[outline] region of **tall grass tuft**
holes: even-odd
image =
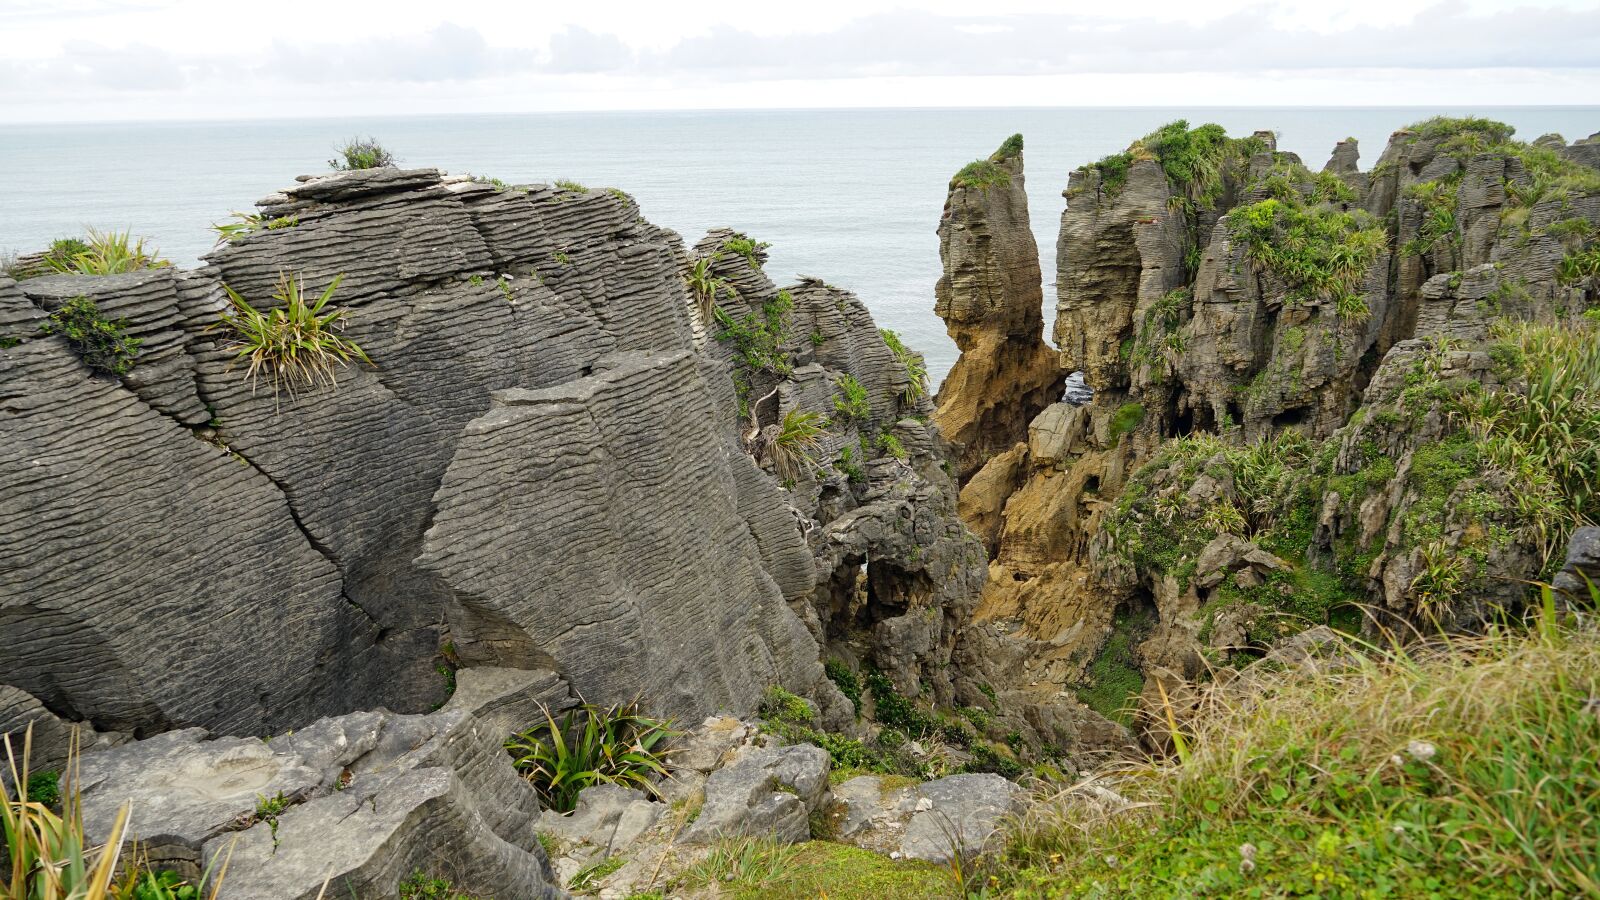
[[[1227,688],[1210,691],[1201,712],[1186,726],[1186,758],[1146,762],[1046,797],[1012,828],[1002,876],[1018,897],[1338,896],[1493,897],[1529,896],[1600,897],[1600,760],[1592,751],[1600,740],[1600,634],[1592,621],[1559,624],[1547,589],[1544,620],[1530,630],[1498,628],[1479,638],[1454,638],[1397,649],[1347,647],[1315,670],[1253,671]]]
[[[1492,355],[1506,363],[1512,376],[1522,383],[1509,388],[1470,394],[1460,400],[1458,412],[1489,463],[1510,475],[1519,486],[1515,494],[1519,513],[1536,533],[1548,562],[1563,545],[1574,527],[1600,522],[1600,329],[1592,319],[1581,319],[1573,323],[1550,325],[1503,321],[1494,324]]]
[[[246,377],[254,387],[263,374],[270,380],[275,398],[285,389],[293,397],[297,388],[313,388],[319,385],[336,386],[336,369],[357,360],[373,365],[368,355],[355,343],[337,333],[343,329],[348,313],[343,310],[324,311],[344,276],[336,276],[316,299],[307,298],[300,276],[282,273],[272,299],[280,304],[265,313],[255,308],[230,286],[222,285],[231,304],[213,327],[231,333],[224,349],[235,352],[235,362],[248,362]]]

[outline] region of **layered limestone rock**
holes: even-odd
[[[955,625],[977,598],[982,553],[959,522],[915,356],[897,357],[856,297],[811,278],[789,289],[784,374],[761,384],[760,426],[780,424],[779,410],[816,409],[835,420],[799,479],[782,479],[748,432],[749,384],[684,283],[691,258],[676,235],[650,225],[623,192],[501,186],[431,170],[387,168],[311,177],[257,205],[263,217],[280,223],[221,244],[196,271],[158,269],[127,275],[0,279],[0,536],[10,549],[0,573],[0,676],[7,727],[42,717],[140,736],[194,726],[219,734],[274,733],[359,709],[428,710],[448,697],[441,668],[485,666],[558,670],[591,702],[641,700],[653,713],[695,720],[714,710],[750,711],[770,683],[810,696],[839,724],[852,720],[850,706],[821,673],[824,644],[880,666],[906,687],[947,685]],[[336,387],[282,395],[245,379],[217,322],[226,284],[262,310],[287,272],[313,297],[340,277],[331,302],[374,364],[340,368]],[[48,312],[81,295],[144,342],[134,366],[121,377],[89,370],[65,339],[39,331]],[[716,301],[739,315],[777,296],[753,250],[718,260],[733,286]],[[871,556],[866,602],[836,614],[845,575],[861,572]],[[865,397],[844,417],[834,405],[846,375]]]
[[[987,159],[971,163],[953,178],[938,229],[943,273],[935,287],[936,311],[962,354],[940,387],[935,418],[942,434],[956,446],[956,474],[964,482],[992,457],[1024,438],[1028,423],[1048,404],[1060,399],[1064,379],[1043,336],[1043,299],[1038,252],[1029,222],[1023,170],[1022,137],[1016,134]]]
[[[871,667],[884,673],[905,696],[947,704],[953,699],[951,660],[958,631],[974,607],[984,579],[982,547],[957,517],[955,484],[945,471],[947,448],[932,424],[921,359],[876,328],[862,302],[851,293],[809,277],[781,289],[764,273],[765,246],[735,231],[710,232],[691,252],[691,261],[704,261],[717,284],[705,327],[708,354],[727,370],[735,391],[723,414],[750,457],[782,485],[781,499],[789,512],[774,527],[799,525],[811,554],[810,567],[795,572],[785,592],[826,654],[851,669]],[[839,695],[819,690],[825,721],[838,728],[855,721]],[[778,548],[757,531],[764,553]],[[770,572],[790,571],[773,563]]]

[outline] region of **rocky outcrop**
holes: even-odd
[[[1058,251],[1056,340],[1064,369],[1081,371],[1094,396],[1081,410],[1063,403],[1035,418],[1027,440],[1014,442],[965,483],[959,508],[990,551],[990,576],[972,626],[962,636],[963,702],[1029,687],[1037,697],[1066,689],[1107,715],[1135,704],[1153,676],[1174,686],[1211,668],[1255,659],[1283,637],[1318,621],[1359,628],[1362,603],[1389,627],[1402,620],[1463,628],[1522,599],[1517,580],[1537,577],[1555,548],[1502,471],[1464,443],[1459,399],[1523,391],[1515,342],[1498,344],[1494,320],[1565,321],[1595,304],[1594,285],[1580,273],[1600,225],[1600,176],[1578,163],[1585,152],[1552,137],[1533,148],[1509,140],[1510,129],[1485,121],[1436,119],[1396,133],[1373,170],[1361,172],[1355,141],[1341,142],[1320,174],[1276,149],[1269,133],[1231,140],[1216,126],[1169,125],[1071,176]]]
[[[217,858],[228,859],[223,897],[311,899],[325,889],[356,897],[396,896],[398,884],[416,872],[447,873],[457,888],[487,896],[563,897],[539,843],[529,839],[540,808],[532,787],[516,775],[501,745],[505,736],[552,710],[573,704],[567,686],[552,673],[484,668],[462,672],[455,695],[443,709],[423,716],[368,712],[321,720],[304,729],[269,739],[210,737],[201,729],[178,730],[83,757],[77,783],[89,840],[104,841],[120,807],[131,809],[129,835],[154,864],[193,879]]]
[[[969,165],[953,178],[938,229],[943,273],[935,287],[936,310],[961,353],[939,390],[935,420],[944,436],[956,445],[955,468],[963,482],[991,458],[1024,437],[1028,423],[1048,404],[1060,398],[1064,379],[1043,339],[1043,300],[1037,247],[1029,223],[1023,172],[1022,137],[1016,134],[989,158]]]

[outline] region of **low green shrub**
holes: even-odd
[[[725,240],[722,246],[727,251],[745,259],[752,268],[760,268],[761,262],[758,254],[770,247],[770,243],[756,241],[743,234],[738,234]]]
[[[142,340],[126,334],[126,321],[110,321],[103,317],[96,303],[81,296],[70,299],[50,314],[40,326],[42,333],[62,336],[82,360],[94,371],[121,376],[127,374],[136,363]]]
[[[620,784],[658,795],[655,780],[666,775],[664,743],[677,734],[668,722],[643,715],[634,704],[616,704],[608,707],[586,704],[567,711],[559,722],[548,710],[544,710],[546,721],[514,735],[504,743],[518,772],[532,784],[547,807],[563,813],[575,809],[579,792],[587,786],[604,783]]]
[[[396,165],[397,161],[392,153],[371,137],[352,137],[336,149],[337,156],[329,161],[329,167],[335,170],[346,171],[364,170]]]
[[[921,357],[905,345],[895,331],[880,327],[879,333],[905,372],[909,383],[903,392],[903,399],[909,404],[915,404],[927,391],[927,368]]]

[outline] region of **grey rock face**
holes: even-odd
[[[0,574],[0,683],[29,696],[58,720],[144,735],[195,725],[220,733],[270,733],[364,707],[420,712],[444,700],[440,646],[466,665],[566,666],[591,701],[631,700],[649,671],[655,711],[697,718],[716,707],[748,713],[764,685],[775,682],[825,700],[830,714],[850,715],[821,673],[815,613],[807,610],[819,568],[791,501],[739,446],[724,346],[708,337],[680,276],[687,257],[677,236],[647,224],[626,195],[533,187],[505,190],[432,171],[389,168],[311,178],[258,204],[262,214],[295,221],[219,247],[199,270],[0,281],[0,338],[0,397],[18,413],[0,420],[0,537],[9,549]],[[346,331],[377,363],[341,369],[338,388],[279,398],[244,381],[214,324],[228,285],[265,310],[280,272],[296,273],[313,296],[342,274],[332,304],[350,314]],[[811,280],[795,288],[797,345],[820,374],[811,388],[790,384],[785,402],[832,406],[832,373],[850,371],[875,397],[871,421],[838,441],[894,430],[925,468],[937,471],[936,438],[901,416],[929,407],[902,399],[911,383],[857,298]],[[61,340],[37,333],[46,311],[81,293],[146,341],[138,363],[123,379],[91,375]],[[496,525],[499,503],[573,527],[537,545]],[[771,284],[738,258],[752,291]],[[539,445],[517,449],[494,443],[516,433]],[[523,472],[492,457],[522,452]]]
[[[1582,527],[1574,530],[1568,546],[1565,564],[1552,583],[1555,588],[1581,598],[1588,596],[1590,584],[1600,585],[1600,527]]]
[[[697,819],[679,836],[682,844],[707,844],[724,837],[769,836],[781,842],[801,842],[810,836],[808,816],[827,799],[829,760],[826,752],[812,745],[800,745],[753,750],[740,759],[712,773],[705,785],[705,800]]]
[[[447,875],[461,889],[493,896],[558,897],[545,857],[530,835],[540,810],[532,788],[516,775],[501,744],[507,735],[542,717],[541,708],[559,709],[573,703],[565,683],[552,673],[498,669],[462,671],[457,691],[443,710],[427,715],[397,715],[380,711],[320,720],[308,728],[266,741],[250,738],[208,738],[202,729],[181,730],[83,756],[78,787],[91,839],[102,840],[119,807],[132,809],[130,839],[139,841],[155,863],[193,876],[219,854],[230,857],[224,898],[313,898],[323,888],[362,900],[395,896],[397,883],[418,871]],[[262,819],[260,803],[281,797],[287,809]]]

